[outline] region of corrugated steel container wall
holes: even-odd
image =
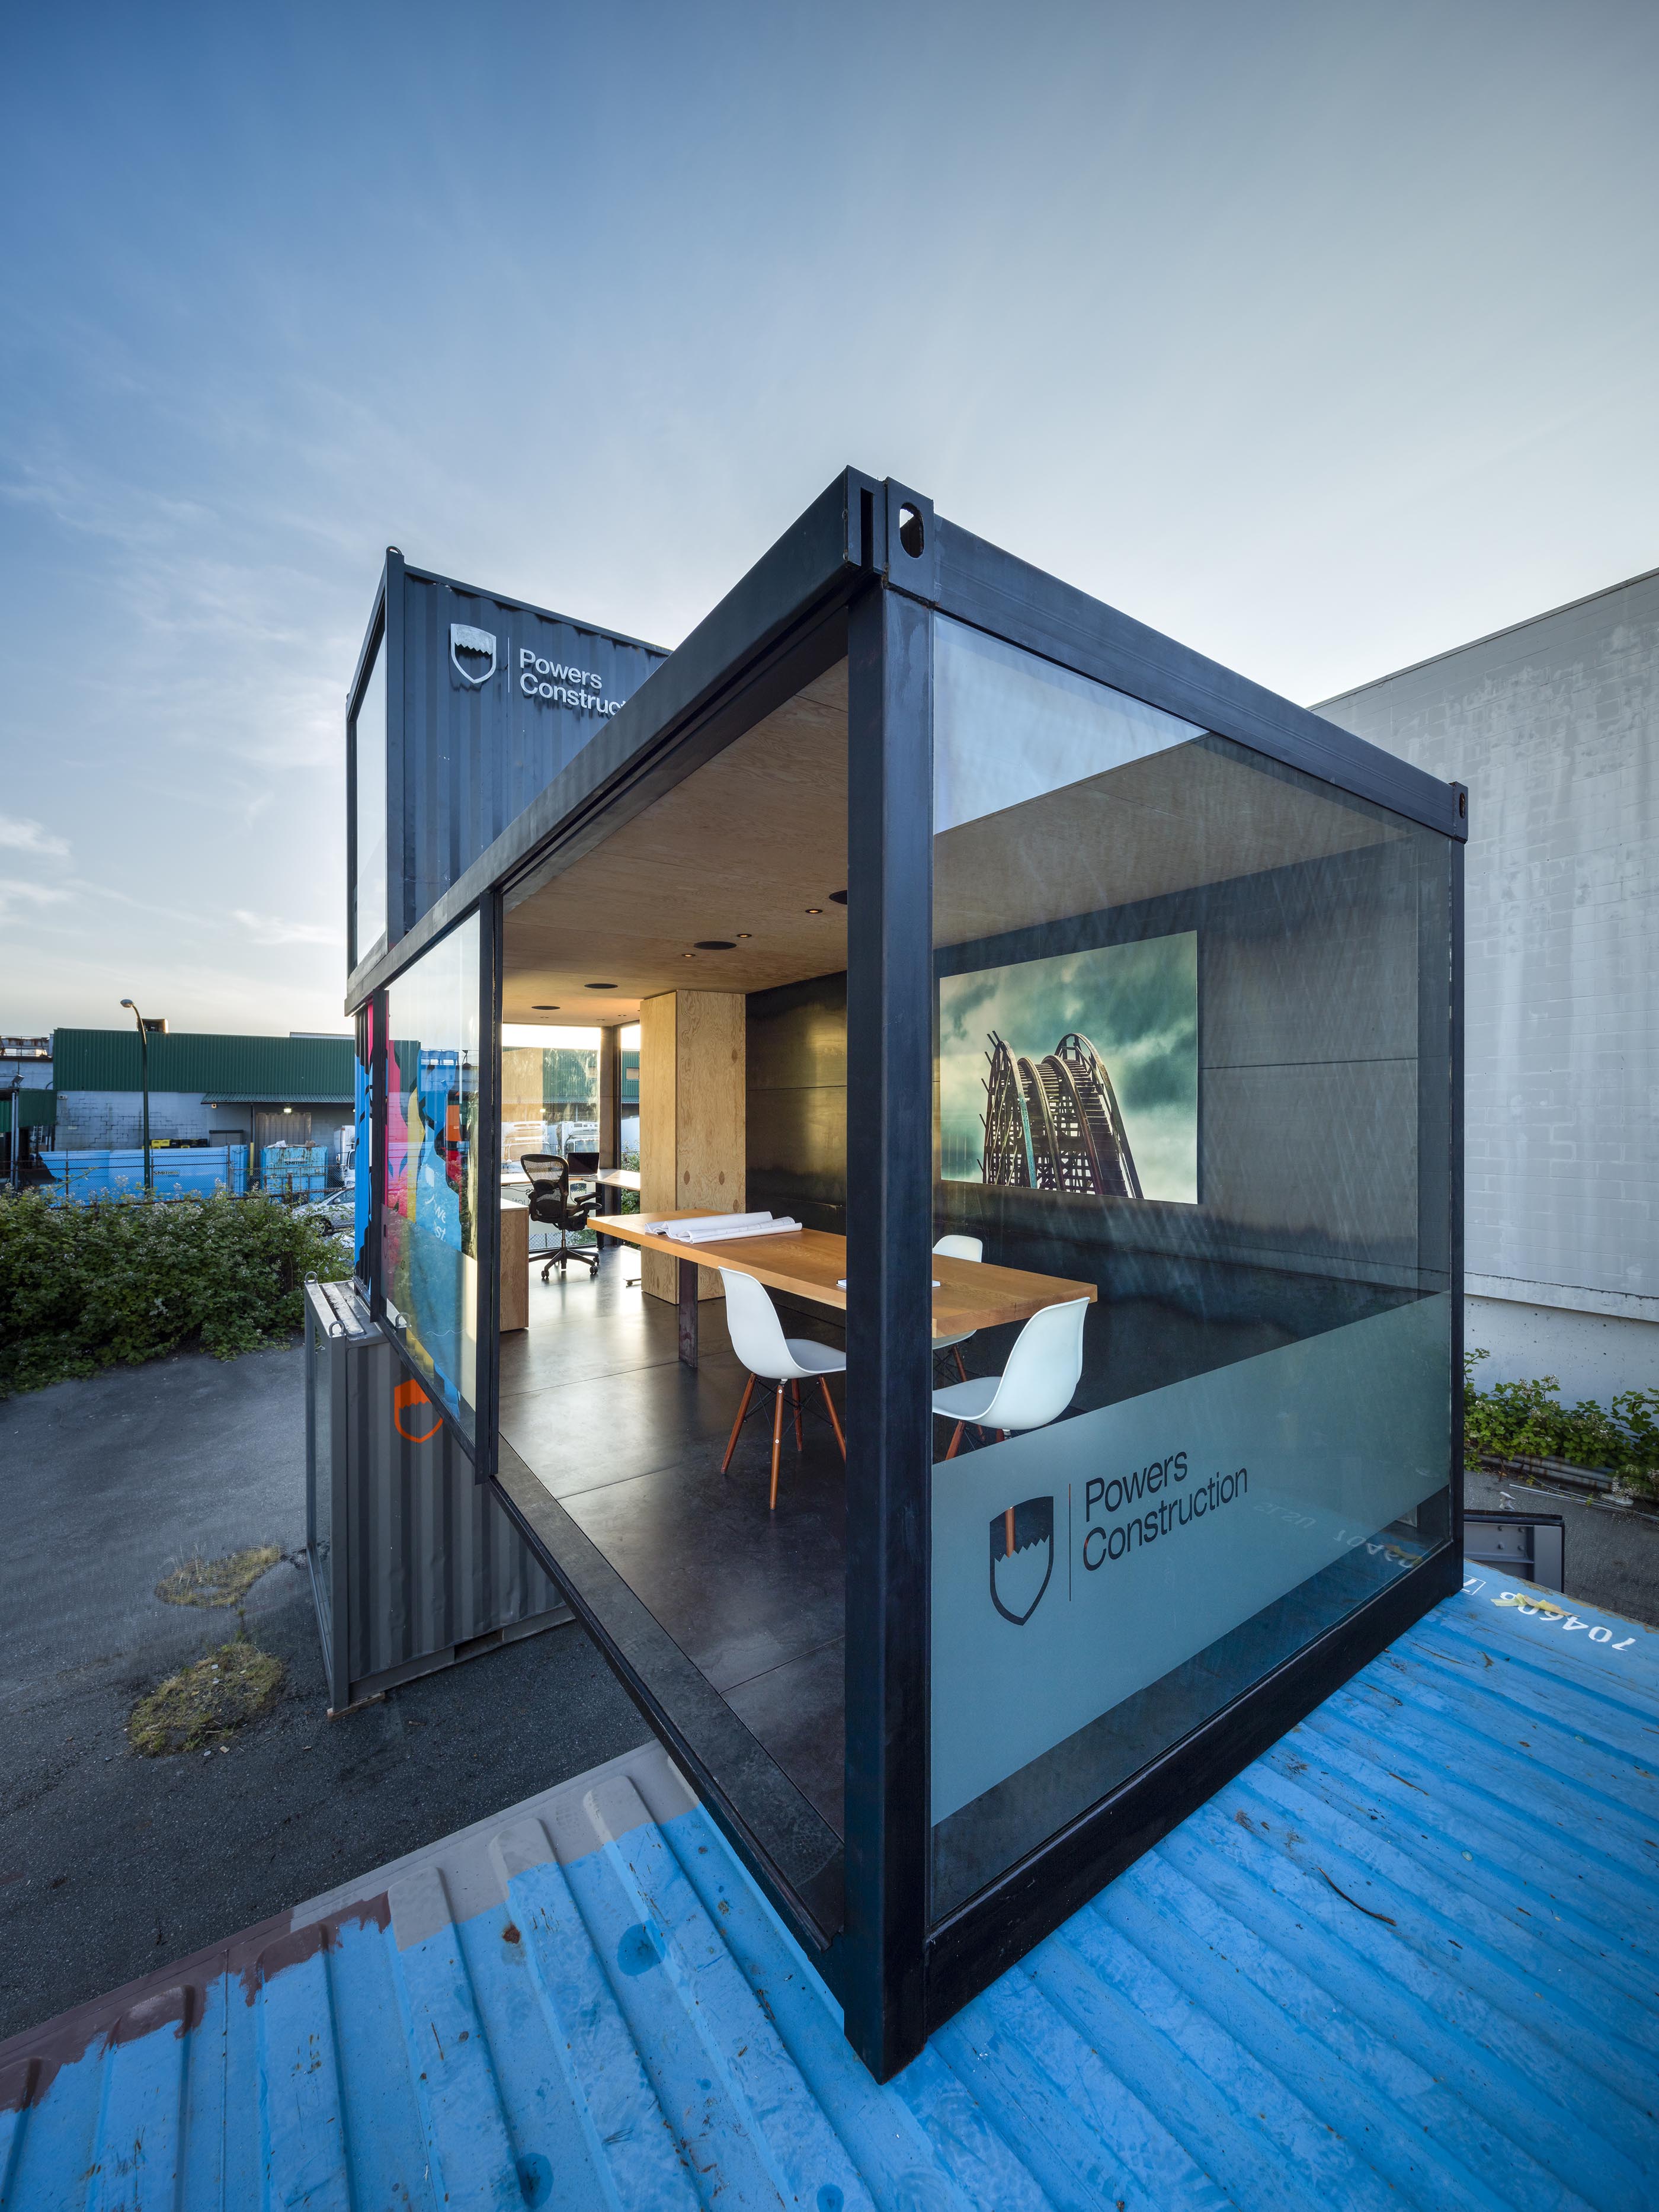
[[[421,1671],[421,1662],[444,1664],[457,1647],[551,1616],[568,1619],[562,1600],[488,1487],[477,1482],[472,1468],[428,1401],[415,1396],[405,1368],[346,1285],[313,1285],[308,1297],[308,1358],[316,1361],[325,1339],[332,1365],[327,1395],[343,1394],[344,1417],[335,1432],[343,1448],[344,1467],[333,1466],[321,1436],[313,1452],[309,1529],[330,1528],[337,1558],[321,1559],[313,1539],[313,1574],[343,1596],[344,1620],[321,1626],[337,1709],[390,1677]],[[329,1337],[331,1323],[344,1323],[348,1335]],[[325,1509],[317,1492],[325,1480],[331,1486]]]
[[[279,1103],[349,1103],[354,1096],[355,1047],[351,1039],[222,1036],[207,1033],[179,1033],[152,1037],[149,1052],[149,1084],[153,1091],[198,1091],[210,1097]],[[142,1088],[141,1054],[136,1030],[58,1030],[53,1038],[55,1081],[59,1091],[137,1091]]]
[[[597,678],[607,708],[629,696],[667,655],[640,642],[417,571],[404,570],[403,638],[404,729],[393,734],[388,801],[394,813],[392,899],[404,902],[394,935],[413,925],[605,725],[608,716],[524,690],[526,678],[569,691],[574,686],[520,665],[526,651],[556,671],[581,671]],[[452,659],[451,632],[454,623],[483,632],[496,640],[495,671],[481,684],[468,683]]]
[[[910,2067],[878,2087],[845,2043],[836,2005],[656,1747],[629,1754],[0,2046],[0,2205],[8,2212],[166,2206],[170,2212],[398,2206],[404,2212],[1651,2212],[1659,2197],[1654,2064],[1659,2054],[1659,1897],[1653,1878],[1659,1638],[1613,1616],[1570,1610],[1474,1571],[1463,1594],[1443,1603],[934,2034]]]
[[[19,1105],[19,1119],[22,1128],[50,1127],[55,1123],[57,1110],[57,1092],[52,1090],[21,1089],[15,1094]],[[0,1092],[0,1133],[9,1132],[11,1127],[12,1094]]]

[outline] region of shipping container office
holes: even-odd
[[[404,1357],[840,2000],[855,2049],[886,2077],[934,2027],[1458,1582],[1462,793],[1388,757],[937,517],[927,499],[852,471],[836,481],[672,655],[351,977],[378,1168],[362,1276],[378,1312],[392,1311]],[[844,1316],[829,1287],[791,1333],[845,1341],[844,1521],[824,1488],[823,1436],[787,1462],[778,1515],[749,1472],[718,1486],[741,1370],[707,1267],[654,1272],[650,1251],[569,1286],[510,1346],[496,1328],[498,1216],[491,1190],[500,1023],[641,1012],[642,1201],[672,1162],[672,1189],[690,1206],[767,1206],[846,1237]],[[956,1380],[996,1376],[1025,1341],[1022,1322],[939,1347],[938,1285],[964,1265],[1088,1301],[1075,1387],[1059,1419],[963,1437],[932,1395]],[[817,1723],[812,1742],[744,1702],[781,1630],[765,1610],[768,1562],[786,1588],[834,1571],[836,1638],[790,1661],[793,1708]],[[592,1331],[604,1310],[646,1346],[595,1387]],[[841,1787],[826,1792],[823,1742],[844,1721]],[[613,1455],[605,1492],[573,1488],[583,1460]],[[976,1239],[978,1262],[933,1256],[944,1236]],[[642,1290],[624,1311],[620,1265],[638,1264]],[[791,1520],[790,1467],[813,1510]]]

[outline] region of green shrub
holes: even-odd
[[[302,1324],[305,1277],[336,1279],[351,1272],[344,1244],[325,1238],[313,1222],[278,1201],[261,1195],[151,1201],[122,1199],[54,1207],[40,1193],[26,1192],[0,1199],[0,1397],[118,1364],[138,1364],[191,1340],[222,1358],[282,1341]]]
[[[1466,1449],[1472,1455],[1502,1459],[1548,1457],[1588,1469],[1606,1470],[1646,1495],[1659,1494],[1659,1391],[1631,1390],[1614,1396],[1608,1410],[1590,1400],[1567,1409],[1555,1395],[1560,1385],[1554,1376],[1496,1384],[1488,1391],[1477,1390],[1474,1378],[1475,1363],[1490,1356],[1483,1350],[1471,1352],[1465,1359],[1464,1422]]]

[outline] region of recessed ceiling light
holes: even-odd
[[[750,939],[753,933],[739,932],[736,933],[737,940],[742,941]]]
[[[734,940],[695,940],[698,951],[722,951],[726,950],[736,949]]]
[[[813,907],[804,910],[807,915],[821,915],[823,911],[822,908]]]
[[[614,982],[588,982],[582,987],[590,991],[611,991],[617,988]]]
[[[695,959],[696,954],[692,952],[686,952],[681,956],[683,959],[689,960]]]
[[[830,892],[829,896],[830,902],[844,906],[848,903],[848,890],[844,889]]]

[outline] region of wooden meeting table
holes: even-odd
[[[698,1362],[697,1267],[728,1268],[811,1304],[844,1311],[846,1305],[847,1246],[845,1237],[811,1229],[690,1246],[640,1226],[640,1216],[606,1216],[604,1234],[666,1255],[678,1261],[678,1358],[692,1369]],[[1080,1298],[1097,1301],[1095,1285],[933,1254],[933,1336],[955,1336],[1025,1319],[1048,1306]],[[701,1209],[647,1216],[653,1221],[719,1218]]]

